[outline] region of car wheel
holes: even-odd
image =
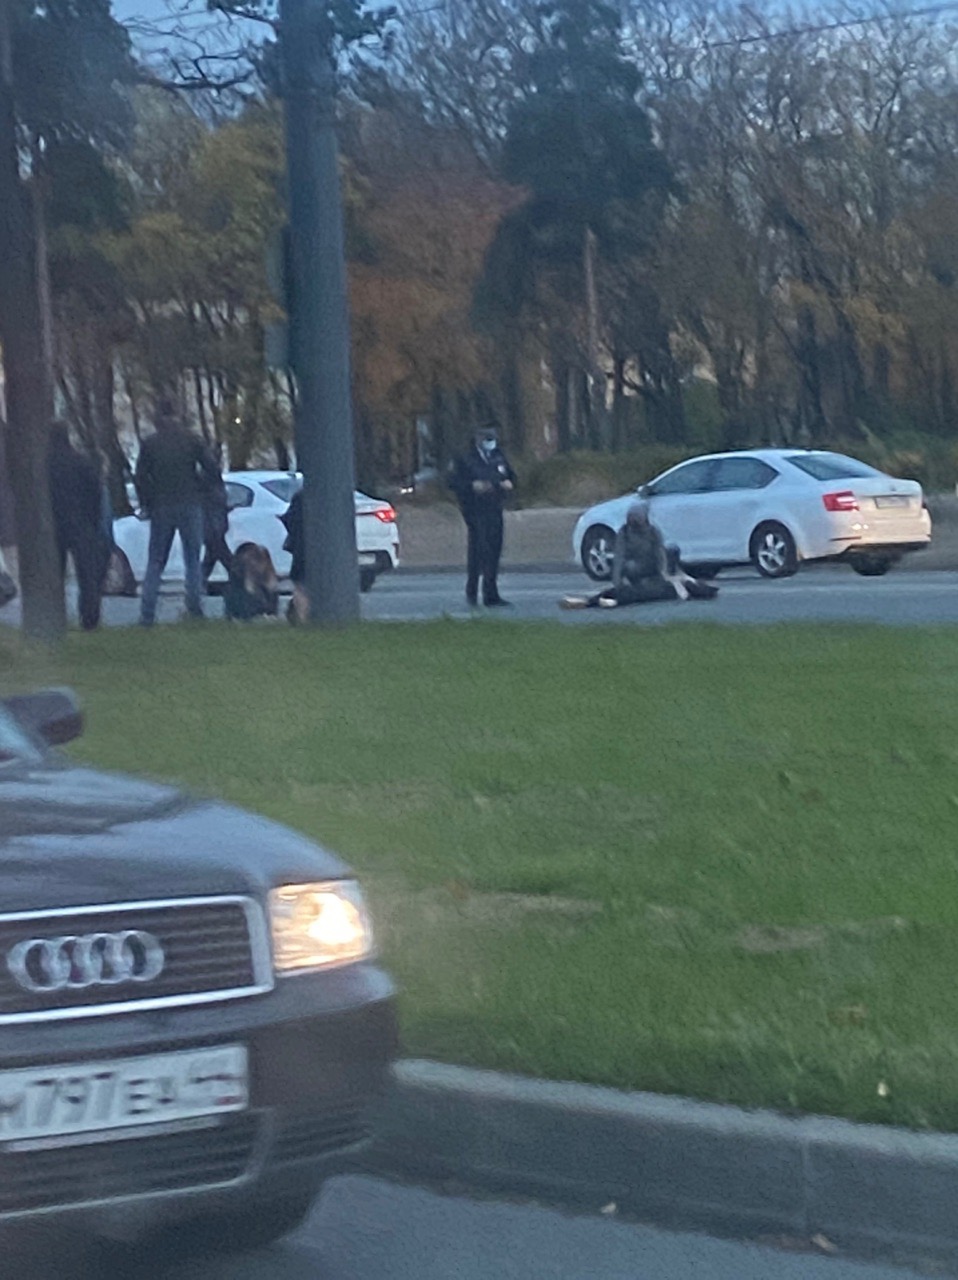
[[[702,581],[711,581],[718,577],[722,569],[721,565],[683,565],[684,570],[692,577]]]
[[[589,528],[584,535],[581,548],[581,558],[583,567],[588,576],[595,581],[609,581],[612,576],[616,536],[613,530],[605,526],[598,525]]]
[[[750,546],[750,556],[752,563],[760,575],[772,579],[784,578],[794,575],[798,568],[797,548],[793,537],[784,526],[775,522],[769,522],[759,526],[752,535]]]
[[[114,596],[135,597],[137,593],[137,583],[127,556],[120,548],[114,547],[111,553],[103,583],[103,595]]]
[[[363,593],[369,593],[376,580],[377,574],[375,569],[371,567],[364,567],[360,569],[360,591]]]
[[[851,566],[855,572],[862,576],[871,577],[884,576],[892,567],[894,562],[886,557],[862,555],[850,559]]]

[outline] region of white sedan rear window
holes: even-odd
[[[787,459],[789,463],[818,481],[828,481],[872,477],[881,474],[866,464],[841,455],[818,453],[790,455]]]
[[[276,497],[285,502],[291,502],[293,496],[302,488],[302,479],[290,476],[262,481],[262,487]]]

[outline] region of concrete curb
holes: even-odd
[[[817,1117],[797,1118],[656,1095],[548,1082],[419,1061],[405,1061],[396,1068],[396,1088],[386,1108],[378,1142],[365,1163],[370,1171],[412,1180],[453,1183],[495,1194],[524,1195],[563,1206],[596,1211],[612,1203],[620,1213],[660,1224],[749,1237],[780,1235],[809,1239],[819,1234],[848,1250],[958,1258],[958,1136],[919,1133]]]

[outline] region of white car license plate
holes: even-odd
[[[904,495],[889,495],[875,498],[875,504],[877,508],[905,508],[909,507],[910,501],[909,497]]]
[[[359,553],[359,564],[363,567],[374,566],[376,562],[376,556],[372,553]]]
[[[68,1141],[71,1135],[173,1122],[243,1110],[248,1106],[248,1070],[246,1046],[235,1045],[123,1059],[41,1067],[0,1072],[0,1143],[57,1137]]]

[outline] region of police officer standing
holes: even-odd
[[[503,544],[503,498],[515,488],[516,476],[499,445],[496,427],[488,424],[476,433],[472,447],[455,460],[451,469],[450,486],[457,498],[468,531],[468,562],[466,592],[467,602],[472,606],[477,605],[480,577],[482,582],[483,602],[487,607],[503,607],[509,604],[499,595],[497,579]]]

